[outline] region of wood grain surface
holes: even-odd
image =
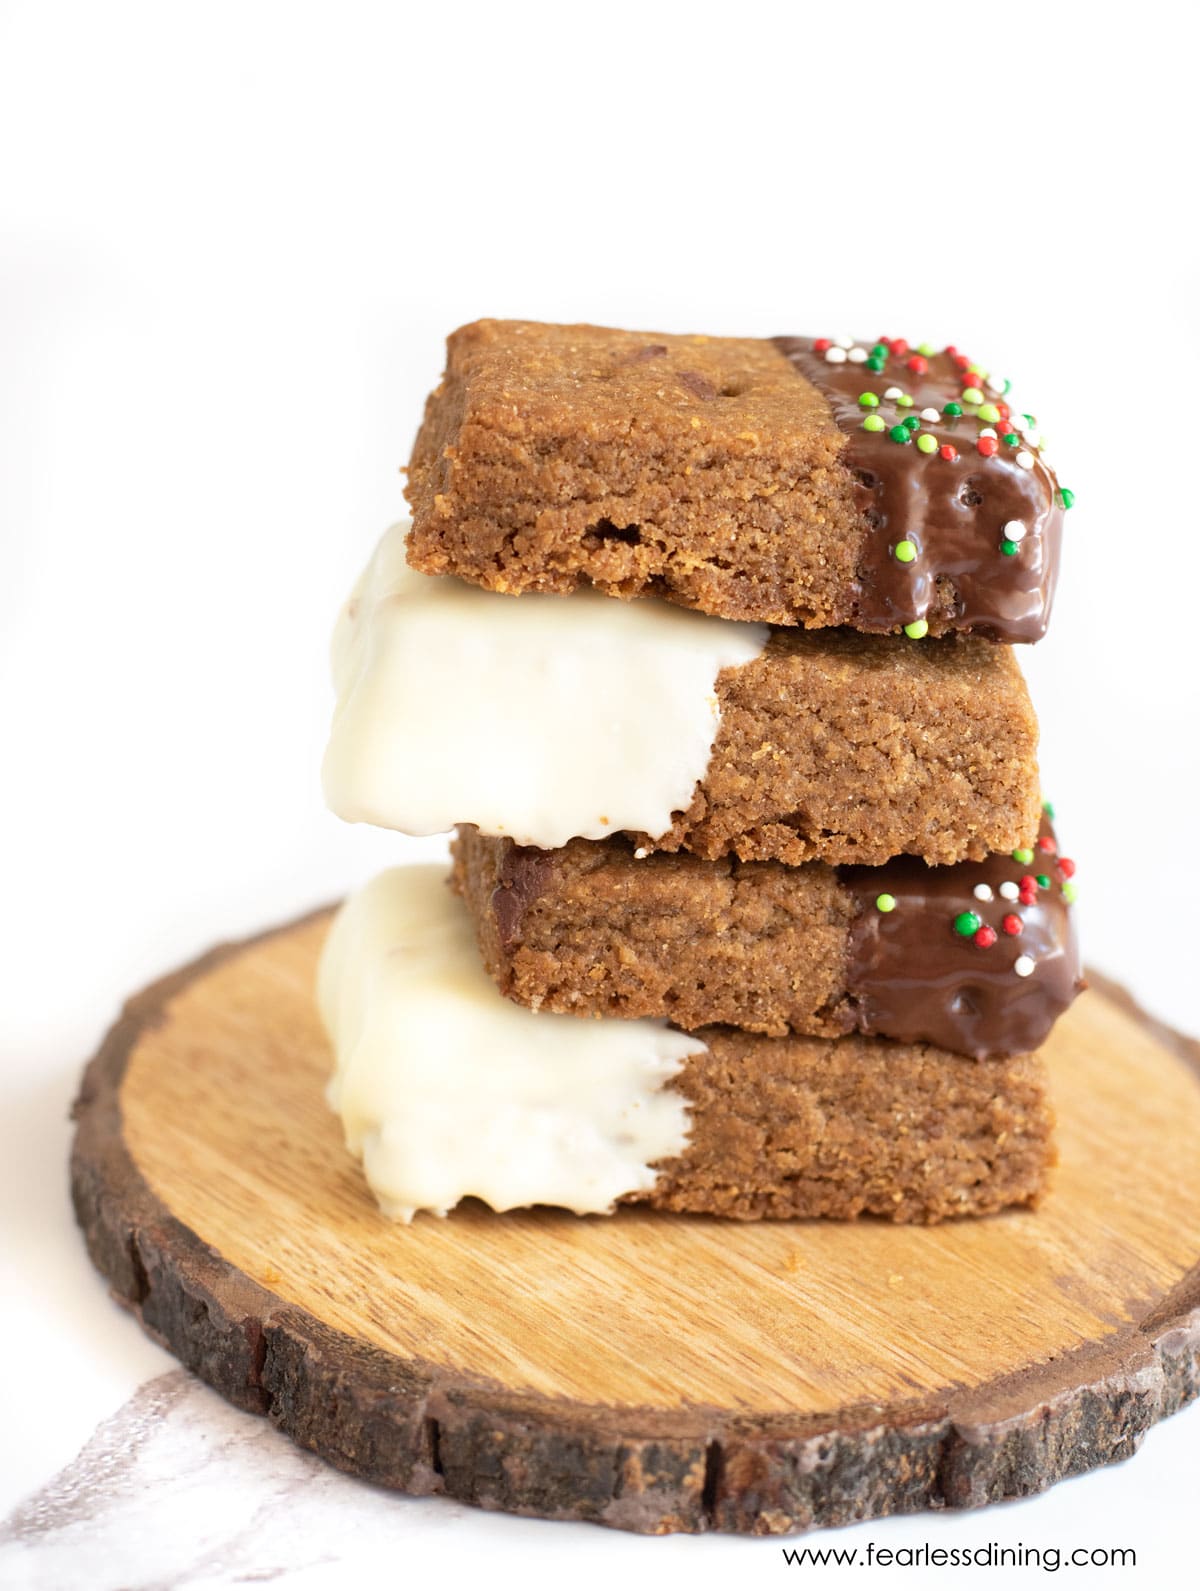
[[[320,914],[240,946],[224,947],[134,999],[88,1070],[78,1104],[72,1179],[77,1212],[95,1262],[153,1335],[239,1406],[267,1413],[290,1436],[348,1471],[413,1493],[443,1492],[480,1505],[645,1530],[781,1531],[927,1507],[976,1505],[1038,1490],[1062,1477],[1133,1453],[1146,1429],[1200,1391],[1200,1068],[1195,1047],[1155,1026],[1110,985],[1092,990],[1059,1025],[1048,1048],[1063,1159],[1041,1210],[923,1228],[876,1223],[732,1223],[629,1209],[610,1219],[538,1211],[497,1215],[472,1201],[443,1221],[422,1215],[407,1229],[381,1217],[322,1097],[331,1059],[311,998],[315,961],[328,916]]]

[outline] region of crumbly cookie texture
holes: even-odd
[[[908,857],[874,869],[699,859],[686,853],[636,856],[628,841],[576,842],[548,852],[460,828],[454,843],[454,882],[469,911],[484,965],[503,994],[532,1009],[596,1017],[665,1017],[687,1030],[720,1023],[775,1037],[796,1033],[827,1038],[855,1032],[928,1042],[970,1056],[1025,1053],[1039,1047],[1084,984],[1074,920],[1074,863],[1061,856],[1048,818],[1032,862],[1006,854],[934,870]]]
[[[933,864],[950,863],[1033,844],[1040,816],[1036,718],[1014,652],[977,639],[933,641],[917,647],[847,631],[809,632],[777,629],[760,658],[718,677],[721,722],[705,776],[670,831],[656,839],[638,837],[643,849],[689,850],[709,860],[732,853],[744,860],[878,864],[900,854],[918,855]]]
[[[769,340],[627,332],[591,326],[484,320],[451,334],[445,376],[429,400],[409,465],[410,561],[426,573],[453,573],[499,592],[568,591],[585,579],[615,596],[659,595],[719,616],[812,627],[844,626],[913,636],[970,630],[1003,641],[1035,641],[1046,629],[1056,576],[1063,509],[1069,503],[1040,452],[1035,419],[1009,407],[1007,382],[986,373],[955,349],[914,353],[901,338],[874,345],[787,336]]]
[[[628,841],[573,842],[552,852],[519,846],[460,827],[453,844],[455,886],[466,903],[486,969],[507,997],[530,1008],[605,1017],[664,1016],[690,1030],[717,1023],[774,1036],[800,1030],[821,1037],[851,1032],[855,1024],[846,992],[848,944],[855,903],[839,886],[836,871],[822,862],[791,869],[778,863],[740,863],[730,856],[707,862],[684,852],[636,858]]]
[[[748,1219],[880,1216],[899,1222],[935,1223],[947,1217],[987,1214],[1009,1206],[1037,1204],[1055,1160],[1045,1064],[1035,1055],[975,1062],[929,1047],[854,1036],[832,1040],[758,1037],[723,1028],[701,1031],[708,1052],[691,1057],[671,1084],[691,1103],[692,1131],[684,1153],[660,1166],[653,1190],[626,1199],[666,1210]]]

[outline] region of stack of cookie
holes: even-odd
[[[387,534],[339,618],[333,649],[338,702],[325,768],[326,799],[341,816],[419,835],[456,829],[452,895],[439,868],[393,868],[350,899],[335,921],[321,966],[319,998],[337,1057],[329,1096],[382,1207],[405,1218],[477,1195],[498,1209],[541,1203],[598,1213],[623,1202],[741,1217],[880,1215],[920,1222],[1035,1202],[1054,1156],[1041,1043],[1082,985],[1070,907],[1075,888],[1038,789],[1036,722],[1011,644],[1039,640],[1048,622],[1067,493],[1048,468],[1035,419],[1012,408],[1006,383],[955,349],[823,339],[741,340],[482,321],[451,336],[447,374],[429,400],[408,473],[413,522]]]

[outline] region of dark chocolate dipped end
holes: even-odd
[[[848,437],[840,460],[854,478],[857,506],[870,528],[859,569],[852,622],[856,628],[887,633],[902,630],[913,636],[966,630],[1001,642],[1037,642],[1047,629],[1058,568],[1064,507],[1071,503],[1039,451],[1040,435],[1033,417],[1016,411],[1007,401],[1008,383],[982,373],[955,348],[912,350],[900,339],[846,346],[823,339],[779,337],[772,340],[797,370],[826,397],[837,425]]]
[[[1055,1022],[1085,986],[1072,908],[1074,863],[1059,856],[1052,822],[1045,816],[1034,849],[989,857],[983,862],[931,868],[917,858],[901,857],[883,866],[839,868],[839,880],[856,898],[858,910],[851,928],[846,989],[855,1005],[857,1030],[907,1042],[922,1041],[978,1058],[1031,1052],[1044,1042]]]
[[[539,899],[553,873],[552,854],[531,846],[516,846],[507,854],[501,866],[492,898],[492,907],[496,920],[502,946],[507,950],[519,938],[522,920],[526,911]]]

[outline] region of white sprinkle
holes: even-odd
[[[994,899],[994,893],[991,887],[985,883],[980,883],[974,887],[973,893],[975,898],[982,902],[988,902]]]
[[[1006,881],[999,886],[999,893],[1004,900],[1013,901],[1019,899],[1020,890],[1018,884],[1010,881]]]
[[[1014,972],[1022,978],[1030,976],[1035,969],[1036,963],[1032,958],[1026,955],[1021,955],[1014,963]]]
[[[883,395],[886,400],[895,400],[903,396],[902,389],[893,386],[886,389]]]
[[[1038,432],[1038,428],[1035,422],[1026,421],[1020,427],[1021,434],[1027,438],[1037,437]]]
[[[868,357],[867,349],[855,346],[848,351],[848,358],[850,362],[858,364],[865,362]]]
[[[648,849],[644,847],[637,847],[634,854],[636,859],[644,859],[650,854]]]
[[[1016,460],[1017,465],[1027,470],[1032,469],[1035,461],[1033,453],[1023,449],[1016,454]]]
[[[835,340],[836,346],[844,350],[850,350],[854,345],[854,339],[850,338],[839,338]]]
[[[1013,519],[1005,523],[1002,529],[1003,538],[1019,543],[1027,533],[1027,528],[1022,521]]]
[[[990,437],[994,438],[998,435],[996,431],[993,427],[988,426],[981,429],[980,434],[981,437]]]
[[[845,362],[847,357],[845,350],[838,346],[832,346],[825,352],[825,361],[837,364]]]
[[[1007,384],[1006,379],[1000,376],[993,375],[988,378],[986,383],[989,389],[995,392],[1003,392]]]
[[[929,423],[934,423],[941,419],[940,411],[935,408],[927,408],[921,411],[921,419]]]

